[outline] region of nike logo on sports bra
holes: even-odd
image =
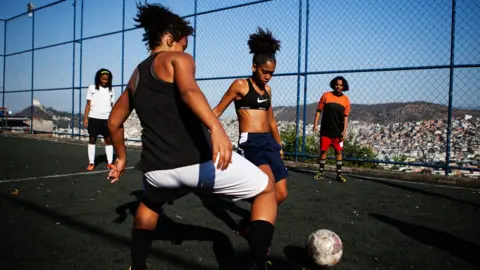
[[[262,100],[259,98],[257,98],[257,102],[259,103],[263,103],[268,101],[269,99],[268,98],[263,100]]]
[[[238,100],[234,100],[236,110],[268,110],[271,106],[271,101],[268,93],[265,89],[264,94],[258,93],[255,89],[250,79],[247,79],[248,85],[248,91],[245,96]]]

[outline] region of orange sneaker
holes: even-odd
[[[116,167],[112,164],[109,164],[105,167],[108,167],[106,168],[111,170],[115,168]]]
[[[87,167],[87,171],[93,171],[95,167],[94,164],[89,164]]]

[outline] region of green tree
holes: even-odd
[[[364,167],[369,168],[373,168],[377,167],[377,164],[368,162],[360,161],[363,160],[374,160],[376,156],[372,148],[368,146],[361,145],[358,141],[353,138],[353,136],[349,136],[344,142],[344,146],[343,153],[344,158],[350,158],[361,159],[358,161],[346,161],[343,163],[347,166]]]
[[[280,135],[283,142],[283,146],[284,152],[295,153],[296,133],[296,124],[288,124],[287,127],[280,131]],[[305,139],[305,152],[310,155],[318,155],[319,153],[318,140],[315,135],[307,135]],[[303,141],[303,137],[300,130],[299,132],[298,141],[297,153],[302,153]],[[286,159],[293,159],[293,157],[286,157]]]
[[[405,155],[401,155],[399,156],[395,156],[391,159],[393,159],[393,161],[398,162],[405,162],[407,158]]]

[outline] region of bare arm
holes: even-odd
[[[267,112],[268,113],[270,130],[275,141],[282,147],[283,147],[280,134],[278,128],[277,123],[274,117],[273,112],[272,105],[271,105]],[[267,89],[267,91],[270,97],[270,100],[272,100],[271,90],[269,86]],[[284,149],[280,149],[280,155],[283,160],[284,155],[283,150]]]
[[[218,162],[217,168],[222,169],[226,169],[231,161],[232,151],[233,147],[220,122],[210,107],[206,98],[197,84],[195,78],[195,65],[192,56],[186,54],[182,54],[172,61],[174,69],[174,79],[179,89],[183,101],[202,122],[210,129],[212,136],[213,155],[212,159],[215,163],[218,154],[220,154],[220,158]]]
[[[320,111],[316,111],[313,125],[313,131],[315,131],[315,133],[318,129],[318,122],[321,116],[321,112]]]
[[[270,106],[270,108],[268,110],[269,121],[270,129],[272,133],[272,135],[277,142],[278,143],[281,145],[282,145],[280,134],[278,128],[277,123],[274,117],[273,112],[272,106]],[[270,97],[270,100],[272,100],[271,89],[269,88],[267,88],[268,93]]]
[[[129,116],[131,112],[129,101],[129,91],[127,88],[122,94],[117,101],[114,106],[108,120],[108,126],[111,138],[112,144],[115,150],[118,159],[126,160],[126,149],[124,143],[124,128],[123,124]]]
[[[173,61],[174,71],[174,81],[177,83],[182,99],[185,103],[200,119],[210,130],[222,127],[219,121],[213,113],[204,95],[197,84],[195,78],[195,67],[193,59],[189,54],[183,54]]]
[[[280,155],[283,160],[284,155],[283,151],[283,147],[280,134],[278,128],[276,121],[274,118],[273,113],[272,107],[270,107],[268,111],[268,113],[270,121],[270,128],[272,135],[275,140],[282,148],[281,150],[280,148]]]
[[[351,108],[350,107],[350,102],[348,98],[347,97],[347,102],[345,107],[344,118],[344,128],[342,133],[342,137],[345,138],[347,132],[348,124],[348,119],[350,112]]]
[[[130,102],[133,90],[135,92],[136,84],[137,70],[135,70],[131,77],[126,89],[119,98],[113,107],[108,120],[108,128],[110,133],[112,144],[115,150],[117,156],[117,160],[115,166],[116,168],[109,173],[109,178],[113,178],[112,183],[117,181],[123,173],[125,169],[126,163],[126,148],[124,142],[124,128],[123,123],[127,120],[133,109],[133,106]]]
[[[87,102],[85,108],[84,116],[83,120],[83,124],[86,128],[88,125],[88,117],[90,109],[91,100],[87,100]]]
[[[344,117],[344,127],[342,135],[344,137],[346,136],[348,125],[348,117]]]
[[[112,143],[118,158],[125,160],[126,158],[126,152],[124,142],[124,128],[123,123],[127,120],[133,109],[133,107],[130,103],[130,98],[134,90],[135,92],[136,82],[137,70],[135,70],[130,79],[126,89],[119,98],[113,107],[108,120],[108,127],[110,132]]]
[[[273,113],[272,108],[270,108],[268,114],[269,112],[270,122],[270,128],[273,136],[276,141],[281,145],[282,145],[280,134],[278,128],[277,123],[273,116]]]
[[[237,79],[231,84],[229,88],[224,95],[221,100],[218,104],[213,110],[213,112],[218,119],[228,107],[231,104],[232,100],[233,102],[238,95],[239,97],[239,91],[238,89],[242,87],[245,83],[244,84],[244,80],[241,80]]]
[[[323,111],[326,100],[326,98],[325,94],[323,94],[318,104],[313,125],[313,130],[315,133],[318,129],[318,122],[321,116],[321,112]]]

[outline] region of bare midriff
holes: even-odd
[[[260,133],[266,133],[271,131],[268,116],[268,112],[263,110],[252,110],[245,109],[237,111],[237,115],[239,120],[239,132]]]

